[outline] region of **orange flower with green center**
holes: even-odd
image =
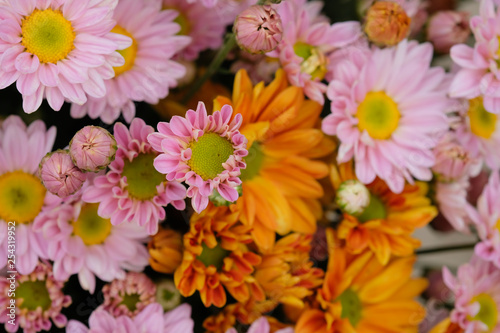
[[[327,176],[328,170],[326,164],[315,159],[328,155],[335,149],[335,144],[324,136],[320,129],[316,128],[322,107],[319,103],[305,99],[302,88],[289,86],[284,73],[281,69],[277,71],[275,80],[266,87],[262,82],[253,87],[246,71],[242,70],[237,73],[234,84],[232,100],[219,96],[215,101],[214,110],[225,104],[233,105],[234,114],[241,114],[244,119],[239,131],[248,139],[247,149],[249,153],[245,160],[247,168],[241,172],[242,188],[242,196],[231,209],[240,211],[242,224],[253,227],[252,234],[255,242],[261,249],[268,250],[273,247],[276,232],[284,236],[292,231],[310,234],[314,233],[317,219],[321,217],[321,208],[319,200],[323,195],[323,189],[317,180]]]
[[[239,302],[246,302],[252,296],[258,299],[264,299],[264,293],[253,276],[254,267],[261,263],[261,257],[255,253],[250,251],[247,244],[252,242],[250,228],[238,223],[239,213],[230,211],[226,206],[216,209],[210,204],[202,213],[193,215],[191,219],[191,227],[189,232],[184,235],[184,251],[182,263],[176,270],[174,274],[174,283],[184,297],[191,296],[198,289],[203,304],[207,307],[214,305],[218,307],[224,306],[226,302],[226,290]]]
[[[417,332],[418,324],[425,318],[425,310],[415,299],[427,286],[427,281],[421,278],[415,279],[410,278],[415,260],[415,256],[391,260],[385,267],[380,263],[370,251],[357,255],[351,255],[334,240],[334,232],[330,228],[327,232],[330,253],[330,257],[324,283],[317,295],[317,308],[309,309],[303,312],[298,321],[295,329],[295,333],[360,333]]]
[[[420,241],[410,236],[416,228],[423,227],[433,219],[438,213],[437,208],[432,205],[430,199],[426,197],[428,190],[428,184],[419,181],[414,185],[406,185],[402,193],[398,194],[393,193],[385,183],[378,178],[370,184],[366,185],[367,195],[363,194],[357,187],[363,185],[359,183],[350,184],[356,177],[351,163],[346,163],[338,166],[332,165],[330,179],[337,192],[337,202],[342,202],[344,197],[349,199],[349,205],[339,207],[343,210],[343,220],[337,229],[337,235],[340,239],[345,240],[346,249],[353,254],[359,254],[368,248],[373,251],[380,262],[385,265],[389,260],[391,255],[402,256],[412,255],[414,250],[420,246]],[[354,207],[355,202],[359,202],[359,207]]]

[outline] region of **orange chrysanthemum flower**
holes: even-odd
[[[432,205],[430,199],[425,196],[428,192],[428,184],[419,181],[414,185],[407,184],[401,194],[394,194],[383,181],[378,178],[373,182],[365,187],[369,192],[367,197],[369,204],[359,214],[351,215],[344,211],[343,220],[337,230],[337,236],[345,241],[347,250],[354,254],[360,254],[368,248],[375,253],[379,261],[385,265],[392,255],[401,256],[409,256],[413,254],[414,250],[420,246],[420,241],[411,237],[415,228],[423,227],[431,221],[438,213],[437,208]],[[334,187],[337,191],[345,181],[357,180],[351,163],[346,163],[338,166],[332,165],[330,176]],[[352,197],[348,197],[352,203]]]
[[[148,250],[150,255],[149,262],[151,266],[155,271],[167,274],[173,273],[180,264],[182,260],[183,247],[182,240],[182,236],[179,232],[169,229],[160,229],[158,233],[154,235],[148,245]]]
[[[321,285],[323,281],[323,277],[324,273],[321,269],[313,267],[313,263],[310,259],[309,254],[311,246],[312,235],[305,235],[297,233],[293,233],[277,241],[272,250],[262,256],[262,263],[256,267],[255,277],[265,292],[268,299],[281,303],[301,308],[304,306],[304,299],[313,294],[313,289]]]
[[[240,70],[236,75],[234,84],[232,100],[225,97],[218,97],[214,102],[214,110],[225,104],[233,105],[234,115],[239,113],[244,117],[240,131],[249,141],[247,145],[249,153],[245,160],[247,168],[241,172],[242,187],[243,195],[231,209],[242,211],[241,220],[245,225],[253,226],[252,234],[257,245],[264,250],[272,249],[276,232],[283,235],[292,231],[310,234],[314,233],[317,219],[321,217],[322,210],[318,199],[322,197],[324,191],[317,180],[327,176],[328,169],[325,163],[313,159],[325,156],[335,149],[333,141],[327,139],[317,126],[320,119],[321,105],[313,101],[305,100],[303,90],[298,87],[289,86],[286,80],[286,76],[282,70],[277,71],[275,80],[266,87],[262,81],[254,87],[245,70]]]
[[[398,258],[389,262],[387,266],[383,266],[370,251],[357,255],[352,255],[335,243],[333,232],[330,228],[328,233],[330,256],[324,283],[317,295],[318,308],[306,310],[299,319],[295,329],[295,333],[356,333],[417,332],[419,323],[425,318],[425,310],[419,303],[414,300],[427,286],[426,279],[414,279],[410,278],[415,257]]]
[[[230,211],[225,207],[216,208],[210,204],[201,214],[194,214],[191,219],[189,232],[184,235],[184,251],[182,263],[174,273],[174,281],[181,294],[186,297],[191,295],[198,289],[203,304],[207,307],[213,304],[218,307],[224,306],[226,302],[226,290],[239,302],[246,302],[251,295],[257,299],[264,299],[264,293],[252,275],[255,266],[261,263],[261,257],[248,249],[247,244],[253,242],[250,234],[251,228],[238,223],[239,213]]]

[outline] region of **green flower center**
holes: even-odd
[[[22,45],[26,48],[26,52],[36,55],[41,63],[55,63],[66,58],[69,53],[74,49],[74,44],[75,34],[71,22],[65,19],[61,11],[50,9],[40,10],[36,9],[28,16],[23,19],[21,25]]]
[[[359,104],[356,115],[359,121],[357,126],[362,133],[365,129],[372,138],[382,140],[390,138],[392,134],[397,128],[399,123],[400,113],[397,105],[394,100],[383,92],[369,92],[363,101]]]
[[[353,327],[356,327],[362,317],[362,305],[361,301],[358,296],[357,293],[350,289],[347,289],[335,300],[340,302],[342,307],[341,318],[347,318]]]
[[[498,319],[498,311],[496,303],[494,299],[490,295],[483,293],[472,298],[471,303],[478,302],[480,306],[479,312],[471,320],[477,320],[483,323],[488,327],[490,332],[496,327]]]
[[[136,310],[137,306],[137,302],[138,304],[140,301],[140,295],[135,293],[133,294],[128,294],[122,295],[122,302],[119,304],[124,304],[128,309],[128,310],[132,312]]]
[[[48,310],[51,306],[52,303],[45,281],[27,281],[20,283],[16,290],[16,298],[23,299],[19,307],[31,311],[35,311],[39,306],[44,311]]]
[[[301,65],[301,71],[310,74],[313,79],[317,79],[322,80],[325,76],[327,72],[327,68],[328,60],[323,53],[317,48],[313,46],[306,43],[301,42],[297,42],[294,46],[294,51],[296,55],[303,58]]]
[[[93,204],[84,204],[81,209],[78,219],[73,224],[73,233],[81,238],[85,245],[103,244],[111,232],[112,226],[110,220],[100,217],[97,213],[99,204],[95,203]]]
[[[211,265],[215,266],[219,272],[223,266],[224,260],[231,252],[222,248],[219,243],[213,248],[209,248],[204,242],[202,245],[202,252],[199,256],[195,257],[200,261],[207,267]]]
[[[198,141],[192,141],[189,146],[192,151],[191,159],[187,161],[188,166],[204,180],[213,179],[225,170],[222,164],[226,162],[230,156],[234,153],[232,143],[225,138],[216,133],[206,133],[199,138]]]
[[[35,217],[39,214],[43,206],[46,190],[39,179],[35,176],[21,171],[15,171],[0,175],[0,220],[9,221],[20,223],[29,223],[33,221]]]
[[[496,129],[497,115],[491,113],[486,110],[483,105],[483,101],[482,97],[478,97],[469,101],[469,107],[468,114],[470,123],[471,131],[474,134],[485,139],[488,139],[492,136]]]
[[[248,150],[248,155],[244,158],[247,165],[245,169],[241,170],[240,179],[243,181],[252,179],[259,174],[263,164],[265,156],[262,151],[261,146],[258,142],[254,142]]]
[[[138,50],[138,46],[137,42],[133,37],[127,30],[117,24],[111,31],[111,32],[123,35],[132,38],[132,45],[124,50],[117,50],[118,53],[123,56],[125,61],[124,65],[118,67],[114,67],[115,77],[117,77],[127,71],[133,68],[137,54]]]
[[[127,177],[127,189],[130,195],[131,196],[139,200],[150,200],[158,194],[157,187],[159,185],[166,180],[164,175],[158,172],[154,167],[153,163],[156,156],[155,154],[140,154],[131,161],[125,159],[122,175]]]
[[[380,219],[385,219],[387,216],[387,212],[386,207],[379,197],[370,193],[370,203],[361,214],[357,217],[360,222],[366,222],[371,220]]]

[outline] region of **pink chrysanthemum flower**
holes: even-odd
[[[39,258],[47,258],[47,240],[32,230],[32,222],[39,214],[43,208],[54,204],[59,198],[47,192],[37,175],[39,163],[46,153],[50,151],[54,142],[57,128],[53,127],[47,130],[44,123],[38,120],[27,126],[23,122],[19,116],[10,116],[0,124],[0,269],[6,266],[8,245],[7,236],[7,224],[15,225],[16,242],[18,245],[15,250],[17,271],[25,275],[31,273],[36,266]]]
[[[158,124],[158,133],[150,134],[148,139],[154,149],[162,153],[154,161],[154,166],[159,172],[167,175],[167,180],[185,181],[189,185],[187,196],[191,198],[194,210],[199,213],[207,207],[210,195],[216,190],[224,199],[230,202],[236,201],[239,195],[236,186],[241,184],[240,175],[240,169],[245,169],[246,165],[243,159],[248,153],[246,148],[247,140],[239,131],[242,121],[241,113],[233,116],[232,106],[224,105],[220,111],[216,111],[211,115],[207,115],[207,111],[203,102],[199,102],[197,110],[188,110],[185,117],[173,116],[170,123],[162,122]]]
[[[92,184],[91,177],[79,192],[66,201],[51,209],[44,210],[37,218],[34,223],[34,229],[42,235],[47,240],[48,246],[47,252],[49,259],[54,261],[54,275],[57,280],[66,280],[73,274],[78,274],[79,281],[82,288],[93,293],[95,289],[95,276],[104,281],[111,281],[115,279],[124,279],[126,270],[141,271],[148,265],[148,253],[144,243],[147,239],[146,231],[134,224],[126,223],[114,227],[109,220],[98,215],[98,204],[88,203],[81,200],[82,193],[85,193]]]
[[[116,123],[114,127],[114,135],[118,145],[115,159],[109,166],[110,171],[96,179],[94,183],[83,195],[83,200],[87,202],[99,203],[99,215],[106,218],[110,218],[113,225],[118,225],[131,222],[145,228],[151,236],[158,231],[158,223],[166,217],[164,207],[170,203],[179,210],[183,210],[185,206],[186,188],[177,182],[168,182],[163,174],[158,172],[153,165],[153,160],[159,155],[148,142],[147,138],[149,134],[154,132],[153,127],[146,125],[142,119],[135,117],[130,126],[130,131],[123,123]]]
[[[17,332],[19,327],[26,333],[33,333],[43,331],[50,331],[52,326],[52,321],[59,329],[67,325],[67,318],[61,312],[62,309],[68,307],[72,301],[70,296],[64,295],[63,290],[64,282],[55,280],[53,275],[52,268],[49,264],[42,263],[38,263],[33,272],[27,275],[17,275],[13,278],[9,279],[12,275],[5,277],[0,275],[0,323],[4,323],[5,330],[8,332]],[[15,289],[15,294],[16,302],[13,309],[11,303],[12,298],[8,295],[12,293],[11,289]],[[11,284],[15,284],[15,288],[11,288]],[[13,313],[15,316],[8,316]]]
[[[469,25],[469,13],[465,12],[453,11],[449,10],[447,11],[441,11],[432,16],[427,27],[427,39],[432,42],[436,51],[442,53],[448,53],[453,45],[466,42],[471,32]]]
[[[463,107],[459,110],[460,120],[457,124],[456,133],[456,137],[472,157],[477,158],[481,158],[489,168],[495,169],[500,167],[500,154],[497,152],[500,145],[500,116],[494,114],[487,111],[484,106],[482,97],[478,97],[468,101],[464,101]]]
[[[113,67],[115,77],[105,82],[107,94],[101,98],[90,97],[85,105],[72,104],[71,117],[80,118],[87,114],[94,119],[98,117],[105,123],[111,124],[122,114],[127,122],[130,122],[135,115],[135,108],[134,101],[145,101],[151,104],[157,104],[159,99],[167,97],[170,88],[177,86],[177,81],[185,75],[186,71],[184,66],[170,59],[190,42],[190,38],[185,36],[175,36],[181,28],[174,20],[177,14],[173,11],[162,11],[161,6],[162,0],[147,1],[143,0],[120,0],[114,12],[113,17],[116,21],[116,26],[110,31],[123,37],[132,39],[132,45],[118,52],[125,58],[125,64]]]
[[[0,18],[3,22],[0,37],[0,56],[2,60],[0,68],[0,90],[17,81],[17,88],[23,96],[23,109],[28,113],[36,111],[45,97],[53,110],[59,110],[65,99],[81,105],[87,101],[87,95],[97,98],[103,97],[106,93],[104,81],[114,76],[112,66],[122,66],[125,60],[115,51],[131,44],[130,38],[110,33],[113,23],[111,15],[118,1],[114,0],[7,0],[4,4],[0,4]]]
[[[85,171],[94,172],[104,169],[114,160],[117,148],[115,138],[105,129],[98,126],[85,126],[74,135],[69,144],[69,153],[74,164],[80,169]]]
[[[104,301],[102,308],[113,316],[118,317],[124,315],[132,318],[138,314],[147,306],[156,301],[156,285],[145,274],[136,272],[130,272],[126,274],[125,279],[115,280],[104,286],[102,290],[104,297]]]
[[[99,308],[92,313],[89,319],[89,328],[78,321],[70,320],[66,328],[67,333],[113,332],[128,333],[146,332],[165,333],[172,333],[177,332],[188,333],[192,333],[194,328],[194,323],[191,317],[191,307],[187,304],[183,304],[176,308],[164,314],[161,305],[157,303],[152,303],[142,310],[138,315],[133,318],[122,316],[115,318],[110,314],[101,308]]]
[[[292,85],[304,88],[304,93],[311,99],[324,105],[324,94],[328,87],[322,81],[329,74],[329,57],[334,50],[348,45],[358,40],[361,36],[361,28],[359,22],[354,21],[338,23],[330,25],[326,17],[319,15],[323,4],[318,1],[309,2],[305,0],[288,0],[275,7],[282,20],[283,32],[282,41],[275,50],[266,54],[271,57],[278,58],[287,75],[289,81]]]
[[[484,188],[482,193],[478,199],[476,208],[467,203],[466,210],[475,226],[481,241],[475,246],[475,253],[484,260],[490,261],[500,268],[500,180],[499,173],[496,169],[491,175],[488,183]]]
[[[451,48],[450,54],[454,62],[462,67],[456,75],[450,87],[450,95],[453,97],[459,97],[469,99],[473,99],[479,97],[483,97],[484,108],[489,112],[497,114],[500,113],[500,81],[500,71],[499,67],[500,53],[499,43],[500,33],[500,10],[496,9],[492,0],[482,0],[480,6],[480,15],[472,17],[470,21],[470,25],[476,41],[473,48],[463,44],[456,45]]]
[[[469,178],[465,176],[450,182],[441,182],[437,181],[435,187],[435,199],[438,205],[439,211],[444,217],[453,227],[456,230],[465,233],[469,233],[469,228],[470,220],[466,211],[467,200],[467,196],[469,185]]]
[[[260,317],[259,319],[255,320],[249,328],[247,332],[248,333],[270,333],[271,331],[271,327],[266,317]],[[290,327],[291,328],[286,328],[276,331],[276,333],[293,333],[294,329]],[[237,333],[238,331],[234,328],[230,328],[224,333]]]
[[[451,105],[446,95],[445,74],[443,68],[429,68],[433,52],[431,44],[420,44],[404,40],[395,47],[386,49],[375,49],[370,53],[365,50],[352,49],[336,67],[336,79],[330,82],[327,95],[332,102],[331,107],[332,113],[324,119],[322,128],[326,134],[338,136],[340,143],[337,159],[340,164],[354,158],[356,174],[359,180],[366,184],[371,183],[377,176],[386,182],[393,192],[399,193],[403,190],[405,182],[413,183],[413,177],[422,180],[429,180],[433,177],[430,168],[435,164],[435,158],[431,150],[437,143],[435,137],[440,138],[448,129],[446,111]]]
[[[181,28],[177,35],[188,36],[191,38],[190,43],[178,53],[180,57],[190,61],[197,59],[200,52],[207,49],[217,49],[222,45],[225,28],[228,23],[221,19],[219,11],[213,9],[209,10],[201,4],[196,2],[191,2],[184,0],[163,0],[163,7],[166,9],[171,9],[178,13],[175,22],[179,24]]]
[[[469,262],[459,267],[456,279],[445,266],[443,269],[443,276],[445,283],[455,295],[455,307],[450,316],[452,322],[457,324],[468,333],[474,333],[485,332],[496,333],[500,332],[500,270],[492,264],[474,256]]]

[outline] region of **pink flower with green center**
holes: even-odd
[[[455,296],[455,307],[450,316],[451,322],[458,324],[466,333],[487,332],[495,333],[500,332],[500,270],[496,266],[475,256],[469,262],[459,267],[456,278],[455,278],[445,266],[443,270],[444,283],[448,286]]]
[[[110,218],[113,225],[133,223],[145,228],[151,236],[158,231],[158,223],[166,217],[164,207],[170,204],[182,211],[185,207],[186,188],[177,182],[167,181],[166,177],[155,169],[152,161],[159,155],[147,141],[148,135],[154,132],[153,127],[146,125],[142,119],[136,118],[132,121],[129,130],[123,123],[116,123],[114,127],[114,134],[118,147],[115,159],[109,166],[109,171],[104,175],[97,177],[93,184],[83,195],[84,202],[99,203],[99,215],[105,218]]]
[[[78,104],[84,104],[89,96],[96,98],[104,97],[107,92],[104,81],[114,77],[113,66],[120,66],[124,64],[124,59],[116,50],[130,46],[131,39],[110,32],[113,26],[112,13],[119,1],[99,0],[6,0],[0,4],[0,19],[2,20],[0,38],[0,56],[2,60],[0,68],[0,90],[15,82],[18,90],[23,96],[23,107],[26,113],[36,112],[45,97],[53,110],[60,110],[65,100]]]
[[[78,278],[82,288],[93,293],[95,289],[96,277],[104,281],[111,281],[126,278],[125,270],[134,271],[142,271],[148,264],[148,254],[145,244],[148,238],[146,230],[134,224],[126,223],[115,226],[106,218],[101,217],[98,213],[98,204],[85,202],[81,198],[89,189],[98,178],[90,176],[82,189],[59,205],[49,209],[45,209],[35,220],[33,227],[47,242],[47,253],[50,260],[54,261],[54,275],[57,280],[64,281],[74,274],[78,274]]]
[[[84,333],[105,332],[136,333],[140,332],[157,333],[175,333],[179,332],[186,333],[193,333],[194,323],[191,317],[191,307],[187,304],[183,304],[165,314],[160,304],[156,303],[152,303],[145,308],[137,315],[133,318],[126,316],[114,317],[100,307],[93,312],[89,319],[89,328],[79,322],[72,320],[67,324],[66,333]]]
[[[247,168],[243,159],[248,153],[246,148],[247,140],[239,131],[242,121],[241,113],[233,116],[232,106],[224,105],[220,111],[215,111],[212,115],[208,115],[204,103],[199,102],[197,110],[188,110],[185,117],[174,116],[169,123],[165,122],[158,123],[158,132],[148,135],[148,140],[153,148],[161,153],[154,161],[154,166],[158,172],[167,175],[167,180],[172,181],[185,182],[189,185],[187,196],[192,198],[192,204],[195,211],[200,212],[207,207],[210,195],[215,191],[228,201],[233,202],[237,200],[239,196],[236,187],[241,184],[240,175],[240,170]]]
[[[102,306],[103,309],[115,317],[118,317],[124,315],[133,318],[143,310],[147,306],[156,301],[156,285],[144,273],[130,272],[126,274],[125,279],[117,279],[108,284],[103,287],[102,291],[104,295],[104,302]]]
[[[27,275],[17,275],[14,280],[10,280],[6,277],[0,275],[0,323],[4,323],[6,332],[17,332],[19,327],[26,333],[33,333],[43,331],[50,331],[52,326],[52,322],[59,328],[65,327],[67,323],[67,318],[61,312],[62,309],[67,307],[72,303],[71,298],[63,293],[64,282],[55,280],[53,275],[52,268],[49,264],[43,263],[39,263],[36,267],[33,272]],[[14,310],[15,315],[14,326],[8,322],[11,318],[7,315],[12,313],[8,307],[12,298],[8,296],[11,283],[15,283],[16,304]]]

